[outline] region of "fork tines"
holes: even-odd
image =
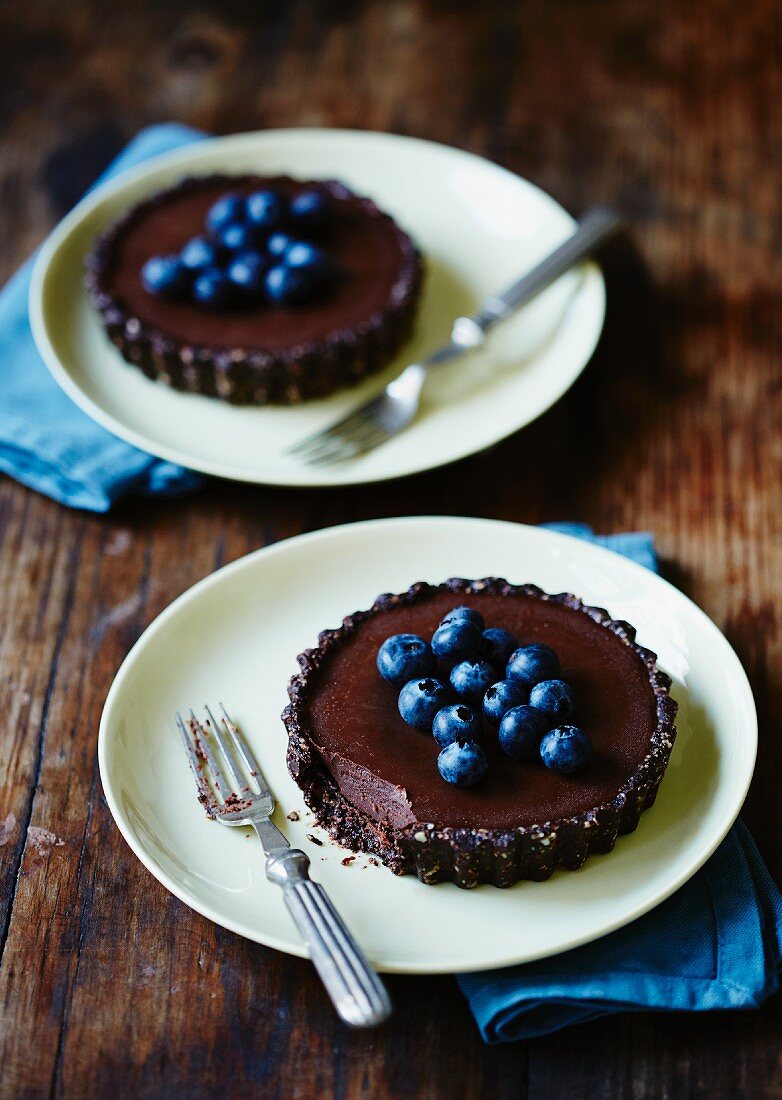
[[[384,394],[355,410],[326,429],[309,436],[290,447],[287,453],[300,459],[311,466],[324,466],[348,460],[376,447],[393,433],[376,417],[388,399]]]
[[[221,719],[217,721],[209,705],[205,706],[206,720],[202,723],[191,709],[186,721],[178,711],[176,721],[196,784],[199,800],[210,817],[222,816],[245,809],[258,797],[267,793],[260,779],[260,769],[239,729],[220,703]]]

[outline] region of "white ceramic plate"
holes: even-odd
[[[203,816],[173,721],[175,709],[222,699],[242,726],[280,803],[275,818],[293,843],[310,852],[313,869],[378,967],[389,972],[442,972],[488,968],[551,955],[603,935],[651,909],[687,880],[714,850],[738,814],[752,774],[757,740],[756,714],[748,681],[734,652],[713,623],[680,592],[650,572],[613,553],[561,534],[502,522],[454,518],[409,518],[348,525],[290,539],[225,567],[181,596],[147,629],[122,666],[107,699],[99,735],[100,770],[109,806],[127,842],[149,870],[173,893],[205,916],[247,937],[295,954],[304,954],[277,889],[265,880],[260,845],[246,830],[226,829]],[[467,893],[449,884],[426,887],[410,876],[399,878],[360,855],[348,868],[340,863],[346,852],[330,842],[319,848],[306,839],[313,827],[285,764],[286,735],[280,717],[297,654],[347,613],[369,606],[380,591],[401,591],[417,580],[439,581],[449,576],[503,575],[515,582],[536,582],[548,591],[572,591],[637,626],[639,642],[654,649],[674,681],[674,694],[680,704],[679,735],[657,801],[634,834],[620,839],[613,854],[591,858],[579,872],[558,872],[546,883],[520,883],[506,891],[485,885]],[[295,809],[302,818],[293,824],[285,816]]]
[[[573,220],[556,202],[533,185],[483,159],[452,148],[400,136],[332,130],[297,129],[238,135],[211,140],[156,158],[97,189],[67,216],[43,247],[34,271],[30,300],[31,323],[38,347],[58,383],[88,414],[118,436],[151,453],[204,472],[238,480],[285,485],[351,484],[392,478],[439,466],[490,446],[540,415],[569,388],[590,358],[604,321],[604,284],[598,268],[590,264],[562,278],[522,312],[495,330],[485,348],[449,367],[429,383],[421,417],[403,435],[369,455],[318,472],[283,453],[293,442],[321,428],[378,389],[406,363],[446,341],[454,317],[473,310],[489,295],[503,290],[573,231]],[[235,408],[210,398],[179,393],[149,381],[125,363],[106,338],[82,287],[83,260],[95,236],[128,206],[185,175],[214,172],[289,172],[302,178],[337,177],[393,214],[418,242],[427,260],[428,276],[416,335],[382,376],[330,398],[291,408]]]

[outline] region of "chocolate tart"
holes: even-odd
[[[181,390],[218,397],[234,403],[289,404],[325,396],[384,367],[411,336],[421,291],[422,263],[415,245],[390,216],[337,181],[298,181],[286,176],[213,176],[185,179],[134,206],[99,237],[86,261],[86,286],[109,338],[126,360],[150,378]],[[141,286],[140,268],[152,255],[178,252],[189,239],[202,233],[208,207],[227,191],[244,193],[272,187],[290,199],[302,190],[316,188],[330,196],[330,222],[318,236],[342,274],[322,297],[294,308],[263,304],[210,311],[189,301],[165,299],[151,295]]]
[[[669,695],[670,679],[657,668],[655,654],[635,644],[635,628],[569,594],[548,595],[534,585],[515,586],[500,578],[478,580],[450,579],[437,586],[419,582],[400,595],[381,595],[370,609],[348,616],[339,628],[322,632],[317,647],[299,654],[300,672],[289,682],[290,703],[282,714],[289,735],[287,766],[321,825],[344,847],[375,853],[395,874],[416,873],[423,883],[452,882],[465,889],[485,882],[504,887],[522,879],[545,880],[558,868],[577,869],[591,854],[611,851],[618,835],[635,830],[642,812],[653,804],[674,743],[676,704]],[[490,734],[484,740],[490,771],[477,787],[457,788],[443,782],[435,766],[439,749],[433,738],[404,724],[396,708],[397,689],[380,678],[375,665],[377,650],[387,636],[407,631],[429,638],[444,615],[458,603],[479,610],[489,625],[507,628],[523,642],[545,642],[558,652],[564,676],[576,692],[576,721],[591,734],[595,753],[584,772],[564,776],[536,763],[521,763],[506,756]]]

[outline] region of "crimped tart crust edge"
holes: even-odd
[[[114,294],[111,284],[115,248],[122,235],[147,212],[192,189],[224,182],[226,187],[267,181],[267,177],[250,175],[234,176],[216,173],[203,176],[190,176],[141,200],[108,226],[96,240],[85,262],[85,284],[90,300],[98,312],[109,339],[129,364],[141,370],[147,377],[178,390],[216,397],[235,404],[292,404],[325,396],[355,384],[386,366],[410,338],[416,318],[423,281],[423,266],[419,250],[400,226],[370,199],[357,195],[337,180],[302,181],[279,175],[272,178],[286,184],[313,182],[336,199],[350,197],[368,214],[389,222],[404,255],[399,274],[382,309],[358,325],[336,330],[323,339],[272,352],[257,348],[234,348],[192,344],[168,334],[143,321]]]
[[[347,616],[340,627],[321,632],[315,649],[307,649],[298,656],[300,671],[288,684],[290,702],[281,715],[288,733],[287,766],[317,820],[337,842],[351,849],[374,853],[396,874],[415,873],[423,883],[452,882],[465,889],[484,883],[506,888],[519,880],[545,880],[558,868],[577,870],[591,854],[611,852],[618,836],[635,830],[642,813],[654,803],[676,736],[675,718],[678,706],[669,694],[671,679],[656,666],[656,654],[636,644],[636,631],[629,623],[611,618],[605,609],[586,604],[570,593],[551,595],[534,585],[513,585],[501,578],[474,580],[451,578],[436,586],[420,581],[401,594],[382,594],[370,609]],[[478,593],[522,596],[555,602],[585,615],[614,633],[634,651],[645,667],[656,701],[657,725],[651,736],[649,752],[612,799],[576,816],[507,829],[439,827],[431,823],[414,823],[399,829],[373,820],[348,803],[322,760],[308,732],[305,712],[312,676],[329,654],[365,620],[393,608],[411,605],[438,591],[465,597]]]

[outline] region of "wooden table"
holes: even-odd
[[[605,333],[590,368],[565,398],[534,425],[481,457],[383,489],[302,492],[213,483],[201,494],[176,504],[130,500],[106,517],[69,511],[5,479],[0,484],[0,1093],[10,1097],[209,1097],[229,1082],[232,1095],[275,1097],[782,1097],[781,998],[757,1013],[701,1017],[627,1015],[503,1049],[485,1047],[451,978],[392,979],[397,1016],[377,1034],[350,1034],[338,1023],[308,965],[217,929],[170,896],[133,857],[110,818],[100,785],[95,752],[98,717],[113,674],[140,632],[175,596],[223,563],[289,535],[351,520],[400,514],[454,512],[530,522],[577,517],[604,531],[645,528],[655,531],[671,577],[722,626],[744,662],[757,693],[762,731],[759,766],[745,813],[772,871],[782,880],[779,805],[782,638],[779,621],[782,568],[780,400],[782,349],[782,68],[779,8],[770,0],[734,4],[630,2],[341,3],[141,2],[6,0],[0,11],[0,203],[1,275],[10,274],[138,127],[172,117],[216,132],[298,124],[385,129],[450,143],[484,154],[542,185],[573,211],[607,200],[629,216],[633,233],[605,258],[610,301]]]

